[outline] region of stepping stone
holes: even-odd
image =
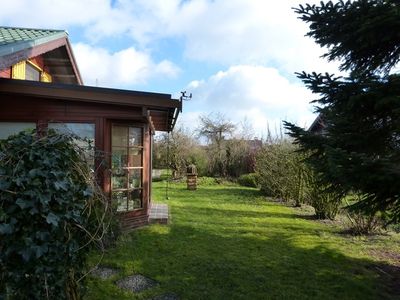
[[[119,273],[119,270],[109,267],[101,266],[97,266],[91,273],[92,276],[97,277],[104,280],[109,278]]]
[[[151,279],[139,274],[135,274],[137,275],[132,275],[117,281],[116,284],[119,288],[131,291],[131,292],[138,293],[150,288],[152,288],[158,285],[158,283],[152,279]]]
[[[156,296],[148,300],[179,300],[179,298],[176,294],[170,293],[166,294],[164,294]]]
[[[168,224],[169,214],[168,205],[166,204],[156,203],[152,203],[149,215],[149,223],[152,224],[158,223],[159,224]]]

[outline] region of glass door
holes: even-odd
[[[111,146],[112,156],[111,166],[112,170],[111,180],[112,200],[117,202],[117,211],[121,212],[126,211],[130,211],[142,208],[143,206],[142,196],[143,192],[142,182],[143,174],[143,128],[120,124],[112,124],[112,142]]]

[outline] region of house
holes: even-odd
[[[315,120],[313,122],[309,128],[308,131],[312,132],[316,134],[321,134],[321,135],[325,134],[325,131],[326,125],[320,113]]]
[[[182,107],[182,102],[165,94],[84,86],[68,38],[66,31],[0,27],[0,140],[12,134],[31,127],[40,130],[52,128],[63,132],[67,131],[92,141],[97,152],[103,153],[103,160],[97,159],[93,162],[95,167],[107,165],[98,176],[104,191],[118,211],[123,227],[127,229],[147,224],[152,203],[151,196],[152,144],[155,131],[172,131]]]

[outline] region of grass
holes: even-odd
[[[357,238],[340,234],[338,228],[302,216],[293,208],[266,201],[256,189],[236,186],[216,185],[200,186],[197,191],[187,191],[183,183],[171,184],[169,194],[170,200],[165,200],[165,183],[154,183],[154,197],[156,201],[169,203],[172,218],[170,226],[152,225],[132,232],[121,237],[116,247],[109,249],[103,258],[101,264],[118,268],[122,273],[109,280],[89,278],[87,299],[148,299],[156,295],[171,292],[179,295],[180,299],[396,299],[376,269],[383,270],[391,263],[390,258],[381,258],[376,254],[386,251],[399,252],[399,235]],[[138,272],[161,283],[157,288],[135,295],[120,290],[113,283],[118,279]],[[93,265],[101,256],[96,253],[90,258]]]

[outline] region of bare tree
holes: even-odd
[[[171,169],[173,177],[176,178],[184,175],[188,164],[192,163],[194,159],[194,153],[197,149],[199,147],[192,134],[186,129],[182,127],[178,127],[171,134],[163,134],[154,142],[154,166],[160,168],[167,167]]]
[[[209,142],[218,144],[220,145],[222,140],[226,137],[231,136],[236,128],[234,124],[225,118],[225,116],[219,113],[211,114],[207,116],[203,115],[199,117],[200,119],[200,128],[198,129],[199,135],[207,138]]]
[[[220,113],[212,114],[206,116],[200,116],[200,126],[198,130],[198,135],[207,138],[208,142],[208,147],[210,163],[210,168],[215,170],[218,175],[222,176],[226,176],[226,146],[225,139],[232,136],[236,127],[233,123],[228,120]],[[214,173],[213,170],[210,170],[211,173]]]

